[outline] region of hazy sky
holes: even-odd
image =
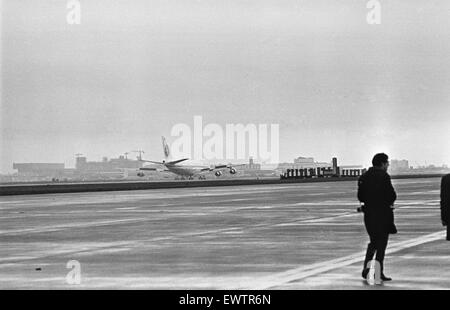
[[[160,135],[169,137],[172,126],[180,122],[193,125],[193,115],[202,115],[204,123],[255,123],[280,124],[280,159],[288,162],[297,156],[312,156],[324,162],[337,155],[342,163],[368,165],[374,152],[385,151],[393,158],[409,159],[411,163],[450,163],[450,0],[381,0],[381,25],[367,25],[366,0],[283,0],[151,0],[81,0],[81,25],[70,25],[66,23],[67,0],[2,0],[1,59],[1,172],[12,171],[12,162],[63,162],[73,167],[75,153],[83,153],[91,160],[98,160],[103,156],[115,157],[129,150],[144,149],[148,158],[161,159]]]

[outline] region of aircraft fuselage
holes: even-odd
[[[199,173],[199,172],[203,167],[198,166],[176,165],[169,165],[165,164],[166,168],[171,172],[178,175],[183,176],[191,177]]]

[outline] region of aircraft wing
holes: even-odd
[[[235,164],[237,165],[231,164],[226,164],[222,165],[217,165],[210,169],[216,170],[221,169],[222,169],[238,167],[244,166],[247,164]]]
[[[204,172],[210,172],[214,171],[227,169],[231,169],[235,167],[245,166],[247,164],[239,164],[235,165],[231,164],[224,164],[222,165],[217,165],[209,167],[202,168],[199,172],[203,173]]]
[[[155,164],[165,165],[167,164],[172,165],[188,160],[188,158],[184,158],[184,159],[175,160],[175,161],[164,162],[160,162],[147,160],[142,160],[142,159],[139,161],[143,162],[147,162]]]
[[[188,160],[188,158],[184,158],[184,159],[177,160],[168,162],[165,164],[169,164],[173,165],[184,161]]]
[[[142,160],[138,160],[142,162],[147,162],[155,164],[159,164],[163,165],[164,163],[165,162],[161,162],[146,160],[144,160],[140,159]]]
[[[240,167],[248,165],[246,164],[229,164],[228,163],[227,168],[236,167]]]

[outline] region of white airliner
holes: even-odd
[[[164,137],[162,137],[162,142],[164,153],[165,159],[161,162],[140,159],[140,161],[161,165],[164,169],[160,169],[152,167],[145,167],[139,168],[139,172],[137,174],[140,178],[145,176],[143,171],[151,171],[170,172],[176,175],[181,177],[181,179],[187,178],[191,180],[197,177],[200,179],[205,179],[205,173],[214,171],[215,176],[219,177],[224,173],[221,171],[228,169],[230,174],[236,174],[236,170],[235,167],[242,166],[246,164],[233,165],[229,164],[223,165],[210,166],[210,167],[205,166],[185,165],[180,165],[178,164],[185,161],[189,158],[179,159],[180,160],[167,161],[170,156],[170,149]]]

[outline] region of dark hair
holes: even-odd
[[[372,163],[374,167],[379,167],[383,164],[388,162],[388,155],[387,155],[383,153],[379,153],[375,155],[372,160]]]

